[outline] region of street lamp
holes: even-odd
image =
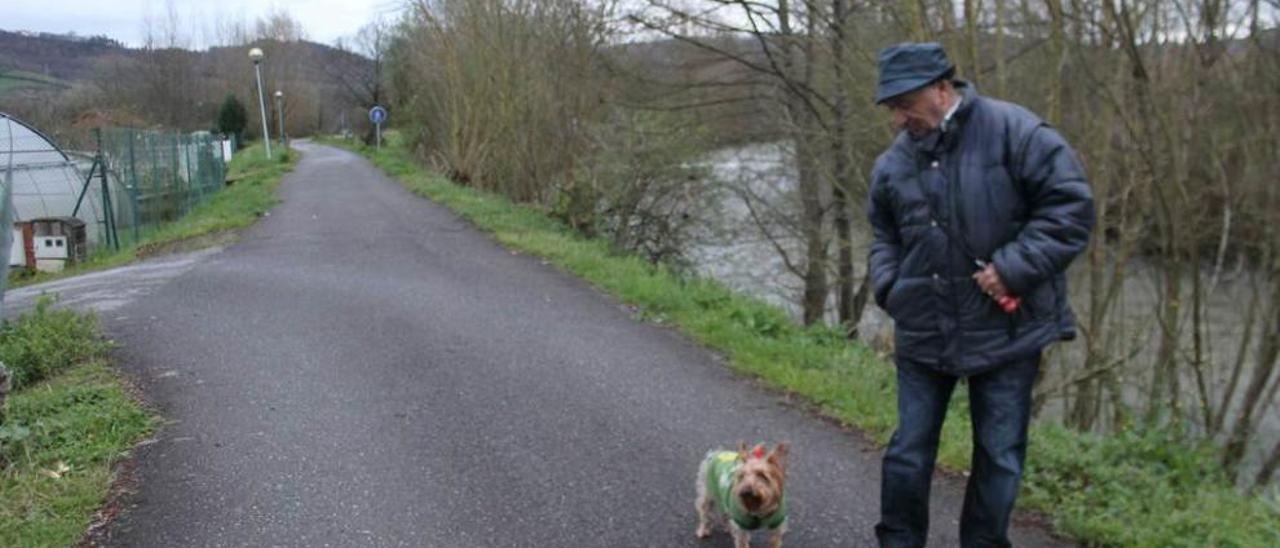
[[[263,95],[263,90],[260,71],[260,63],[264,55],[262,49],[254,47],[250,50],[248,55],[254,64],[256,77],[263,131],[263,139],[266,151],[267,158],[271,159],[271,153],[269,133],[265,110],[265,103]]]
[[[278,90],[274,93],[274,95],[276,102],[276,107],[278,122],[278,134],[280,141],[281,147],[286,147],[285,133],[284,128],[284,116],[283,99],[284,95],[282,91]]]

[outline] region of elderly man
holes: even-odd
[[[881,519],[875,530],[881,546],[924,546],[927,537],[930,484],[947,404],[958,379],[968,380],[974,448],[960,526],[961,546],[1010,546],[1007,531],[1025,460],[1032,387],[1045,345],[1075,337],[1075,320],[1068,303],[1064,270],[1087,244],[1094,218],[1091,193],[1079,161],[1062,136],[1025,108],[979,95],[972,85],[953,79],[954,69],[940,45],[908,43],[888,47],[880,53],[877,102],[891,109],[900,134],[874,164],[868,210],[874,238],[869,253],[869,269],[876,301],[895,321],[899,424],[883,459]]]

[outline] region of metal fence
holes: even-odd
[[[11,125],[6,117],[3,121],[5,125],[5,132],[8,137],[4,165],[0,165],[0,171],[3,175],[0,179],[0,229],[0,256],[5,259],[0,267],[0,319],[4,316],[3,296],[8,284],[10,251],[12,244],[13,208],[14,170],[14,158]],[[6,375],[4,365],[0,362],[0,375]],[[0,385],[4,385],[4,379],[0,379]],[[0,416],[3,416],[3,408],[0,408]],[[0,386],[0,391],[4,390],[4,386]],[[1,401],[4,394],[0,394]],[[0,401],[0,407],[4,402]]]
[[[224,185],[226,170],[223,160],[222,141],[207,132],[187,134],[141,130],[129,128],[107,128],[99,131],[95,138],[98,152],[86,180],[90,185],[99,184],[103,210],[107,211],[102,242],[117,248],[141,241],[150,234],[175,221],[209,198]]]

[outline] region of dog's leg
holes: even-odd
[[[712,530],[711,514],[713,503],[710,498],[704,495],[700,496],[697,502],[698,524],[695,535],[699,538],[707,538],[711,536]]]
[[[733,539],[735,548],[750,548],[750,532],[742,529],[731,519],[729,519],[729,529]]]
[[[710,520],[714,502],[707,490],[707,476],[710,464],[710,460],[705,460],[701,463],[697,476],[697,480],[696,488],[697,496],[695,504],[698,516],[698,525],[695,533],[698,538],[708,538],[712,532]]]
[[[787,524],[784,520],[773,532],[770,538],[768,546],[770,548],[781,548],[783,536],[787,531]]]

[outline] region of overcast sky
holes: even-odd
[[[336,38],[353,36],[361,26],[378,17],[394,18],[404,0],[169,0],[177,10],[183,33],[191,38],[194,47],[205,47],[212,41],[219,21],[243,21],[251,30],[253,21],[266,16],[274,9],[286,11],[302,24],[310,40],[331,45]],[[166,16],[166,0],[0,0],[0,29],[61,33],[72,32],[83,36],[104,35],[132,46],[140,45],[144,35],[145,22],[148,17],[161,22]]]

